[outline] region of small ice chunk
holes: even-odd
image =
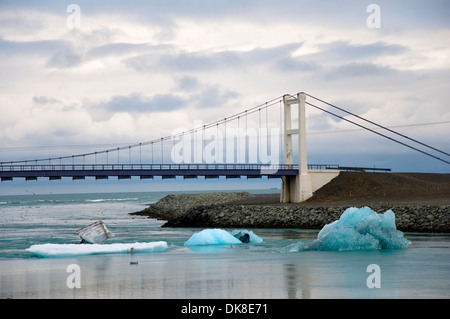
[[[395,215],[393,211],[392,210],[388,210],[383,214],[381,216],[382,220],[381,225],[381,227],[386,228],[391,228],[396,229],[395,219]]]
[[[263,239],[255,234],[254,233],[253,231],[250,231],[246,229],[236,229],[230,232],[234,237],[238,238],[241,242],[246,243],[262,243],[263,241]]]
[[[222,229],[205,229],[201,231],[192,235],[184,244],[185,246],[208,245],[233,244],[241,244],[242,242],[230,233]]]

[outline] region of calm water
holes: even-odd
[[[160,228],[163,222],[130,215],[167,194],[166,193],[132,193],[0,196],[0,298],[325,298],[450,298],[450,235],[409,233],[405,235],[412,243],[407,249],[386,251],[327,252],[321,251],[286,252],[284,248],[299,241],[310,241],[316,238],[318,230],[252,229],[256,234],[264,239],[264,243],[229,246],[208,246],[192,248],[184,247],[183,243],[194,233],[202,230],[193,228]],[[142,254],[123,254],[84,256],[65,258],[37,258],[24,250],[34,244],[57,243],[77,243],[79,239],[74,231],[100,218],[116,236],[106,243],[123,243],[165,241],[169,244],[169,249],[163,252]],[[80,288],[68,288],[67,281],[72,272],[67,272],[67,266],[77,264],[80,270]],[[379,265],[379,288],[368,288],[367,279],[373,274],[366,269],[371,264]]]

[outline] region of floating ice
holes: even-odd
[[[201,231],[192,235],[184,244],[186,246],[209,245],[233,244],[252,243],[259,243],[263,242],[262,238],[256,235],[251,231],[244,229],[234,229],[231,233],[222,229],[205,229]]]
[[[231,232],[231,233],[234,237],[238,238],[241,242],[246,243],[262,243],[263,241],[263,239],[252,232],[245,229],[236,229]]]
[[[103,244],[105,240],[109,238],[114,236],[107,228],[103,221],[99,220],[83,228],[76,231],[76,233],[82,238],[82,243],[99,244]]]
[[[186,246],[207,245],[228,244],[241,244],[242,242],[230,233],[222,229],[205,229],[201,231],[192,235],[184,244]]]
[[[406,248],[411,242],[403,237],[403,232],[397,230],[395,223],[395,215],[390,209],[383,214],[378,214],[368,207],[358,208],[352,207],[345,210],[338,220],[324,226],[318,235],[316,240],[308,244],[300,243],[295,244],[288,247],[288,251],[311,250],[328,250],[332,251],[355,250],[394,249]]]
[[[121,243],[101,245],[102,244],[45,244],[33,245],[29,248],[25,250],[33,253],[39,257],[67,257],[84,255],[105,254],[136,253],[145,253],[156,252],[165,250],[169,247],[165,241],[157,241],[159,242],[139,243],[140,242],[132,243]]]

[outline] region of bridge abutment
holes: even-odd
[[[308,199],[313,196],[314,192],[326,184],[339,175],[340,170],[308,170],[308,174],[304,175],[286,176],[282,176],[280,202],[287,203],[299,203],[304,201]]]
[[[281,202],[287,203],[292,202],[296,203],[304,201],[313,196],[311,180],[309,173],[305,175],[285,176],[282,177],[281,194]]]

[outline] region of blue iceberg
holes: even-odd
[[[262,238],[256,235],[252,231],[244,230],[246,229],[240,230],[236,229],[231,232],[221,229],[205,229],[201,231],[192,235],[184,244],[186,246],[211,245],[239,244],[246,243],[259,243],[263,242]]]
[[[388,210],[383,214],[378,214],[368,207],[358,208],[352,207],[345,210],[338,220],[324,226],[318,235],[316,240],[306,244],[301,242],[288,247],[288,251],[317,250],[337,251],[358,250],[395,249],[402,249],[407,247],[411,242],[404,237],[403,232],[396,230],[395,215],[392,210]]]
[[[242,242],[230,233],[222,229],[205,229],[201,231],[192,235],[184,244],[186,246],[209,245],[228,244],[241,244]]]

